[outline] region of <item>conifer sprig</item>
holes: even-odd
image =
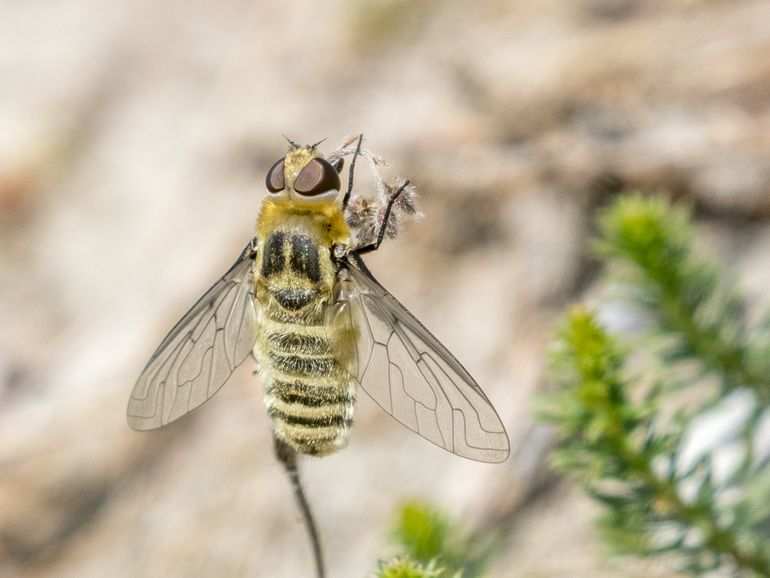
[[[601,238],[597,244],[599,254],[612,264],[620,265],[625,273],[630,295],[650,313],[659,330],[673,338],[667,350],[667,361],[686,359],[695,360],[719,379],[724,389],[750,387],[765,406],[770,402],[770,359],[767,338],[762,338],[764,345],[758,342],[759,334],[747,330],[745,302],[737,292],[721,281],[717,270],[693,251],[689,211],[680,206],[675,206],[662,197],[631,196],[623,197],[602,214],[600,221]]]
[[[767,447],[770,414],[770,319],[751,328],[746,318],[747,302],[723,280],[722,273],[695,252],[689,212],[663,199],[637,196],[622,197],[601,214],[599,256],[624,272],[625,286],[650,317],[660,346],[650,349],[644,380],[627,376],[627,354],[631,346],[605,330],[590,310],[577,305],[568,315],[555,345],[551,368],[558,391],[540,402],[540,415],[558,428],[558,445],[551,458],[557,469],[577,479],[605,509],[599,524],[604,538],[616,551],[645,557],[664,556],[690,575],[728,575],[749,578],[770,576],[770,451]],[[409,503],[402,509],[394,536],[405,556],[392,561],[395,569],[412,565],[423,574],[377,574],[384,578],[448,578],[481,576],[502,534],[463,536],[438,509],[419,503]],[[723,425],[726,410],[737,402],[742,412],[728,433],[703,424],[714,417]],[[680,402],[672,413],[670,394],[685,385],[698,393]],[[700,370],[683,383],[680,361],[690,362]],[[714,438],[708,447],[692,443],[705,435]],[[717,392],[703,384],[716,380],[722,386]],[[724,468],[725,456],[733,461],[729,469]],[[651,345],[648,339],[635,344]]]
[[[727,489],[714,481],[709,456],[684,469],[677,452],[689,420],[683,417],[660,424],[658,417],[663,389],[657,386],[640,401],[634,402],[629,395],[633,385],[623,377],[624,354],[619,342],[600,326],[591,312],[577,306],[569,314],[554,356],[554,373],[560,389],[542,408],[543,417],[560,427],[560,443],[554,455],[554,463],[560,469],[578,478],[591,496],[607,506],[601,522],[602,533],[619,552],[647,556],[667,553],[678,556],[682,566],[694,574],[701,575],[717,568],[736,570],[747,576],[770,576],[770,552],[753,526],[743,500],[731,507],[720,503]],[[683,489],[689,485],[698,485],[694,497],[685,498]]]

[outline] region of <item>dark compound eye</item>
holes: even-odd
[[[281,191],[285,188],[284,165],[284,158],[279,159],[269,170],[266,177],[266,188],[272,193],[276,193]]]
[[[324,159],[317,158],[311,160],[300,172],[294,182],[294,190],[299,193],[305,196],[315,196],[333,190],[339,191],[340,187],[340,178],[334,166]]]

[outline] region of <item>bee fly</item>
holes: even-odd
[[[395,419],[433,443],[460,456],[484,462],[501,462],[509,456],[509,441],[499,417],[478,384],[450,352],[373,277],[360,256],[379,248],[385,236],[395,236],[400,215],[414,213],[413,192],[407,180],[397,187],[385,183],[379,170],[383,160],[363,148],[360,137],[349,140],[325,159],[315,146],[290,145],[288,153],[271,167],[266,176],[268,195],[261,205],[255,235],[229,270],[207,291],[162,341],[137,380],[128,405],[128,424],[135,430],[151,430],[172,422],[210,399],[251,352],[256,359],[266,388],[264,400],[277,439],[297,453],[324,456],[343,448],[348,441],[358,387],[366,392]],[[368,159],[379,193],[379,201],[371,204],[351,192],[356,157]],[[352,155],[347,191],[341,194],[340,174],[344,157]]]
[[[485,394],[454,356],[372,276],[360,256],[378,249],[385,236],[395,237],[401,217],[415,214],[414,191],[406,180],[398,186],[386,184],[379,169],[385,162],[362,147],[361,135],[324,158],[315,146],[299,146],[292,142],[286,155],[272,166],[265,177],[268,194],[258,215],[255,235],[229,270],[201,297],[158,346],[135,385],[128,404],[128,423],[134,430],[152,430],[176,420],[210,399],[251,352],[257,361],[265,387],[264,401],[273,424],[276,454],[288,472],[312,541],[318,577],[325,576],[319,536],[299,480],[296,454],[325,456],[347,445],[358,387],[366,392],[391,416],[433,443],[460,456],[484,462],[502,462],[509,455],[509,443],[503,425]],[[371,203],[352,192],[355,161],[360,156],[368,160],[378,192],[378,202]],[[342,195],[339,174],[346,156],[351,156],[347,191]]]

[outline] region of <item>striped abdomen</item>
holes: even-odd
[[[337,335],[324,321],[333,279],[324,279],[334,273],[329,255],[320,251],[307,235],[276,232],[265,242],[257,290],[264,313],[254,351],[265,385],[265,402],[277,436],[299,452],[314,455],[327,455],[345,446],[352,420],[356,392],[349,375],[335,355],[339,348],[334,346],[336,340],[347,339],[347,335]]]

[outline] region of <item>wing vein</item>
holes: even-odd
[[[457,360],[430,332],[375,280],[359,256],[354,254],[342,262],[338,277],[340,310],[351,311],[353,329],[358,329],[356,353],[363,366],[357,369],[357,383],[381,406],[397,420],[435,444],[461,456],[481,461],[498,462],[507,458],[510,448],[505,428],[490,402],[476,382]]]
[[[170,331],[150,358],[132,391],[127,412],[128,423],[133,429],[145,430],[160,427],[191,411],[209,399],[220,389],[243,359],[235,359],[241,339],[247,335],[250,350],[256,338],[256,314],[247,314],[247,306],[256,307],[256,303],[249,297],[252,290],[254,244],[252,240],[228,271],[204,294]],[[228,349],[228,336],[237,328],[235,340]],[[186,400],[177,399],[182,388],[187,388]]]

